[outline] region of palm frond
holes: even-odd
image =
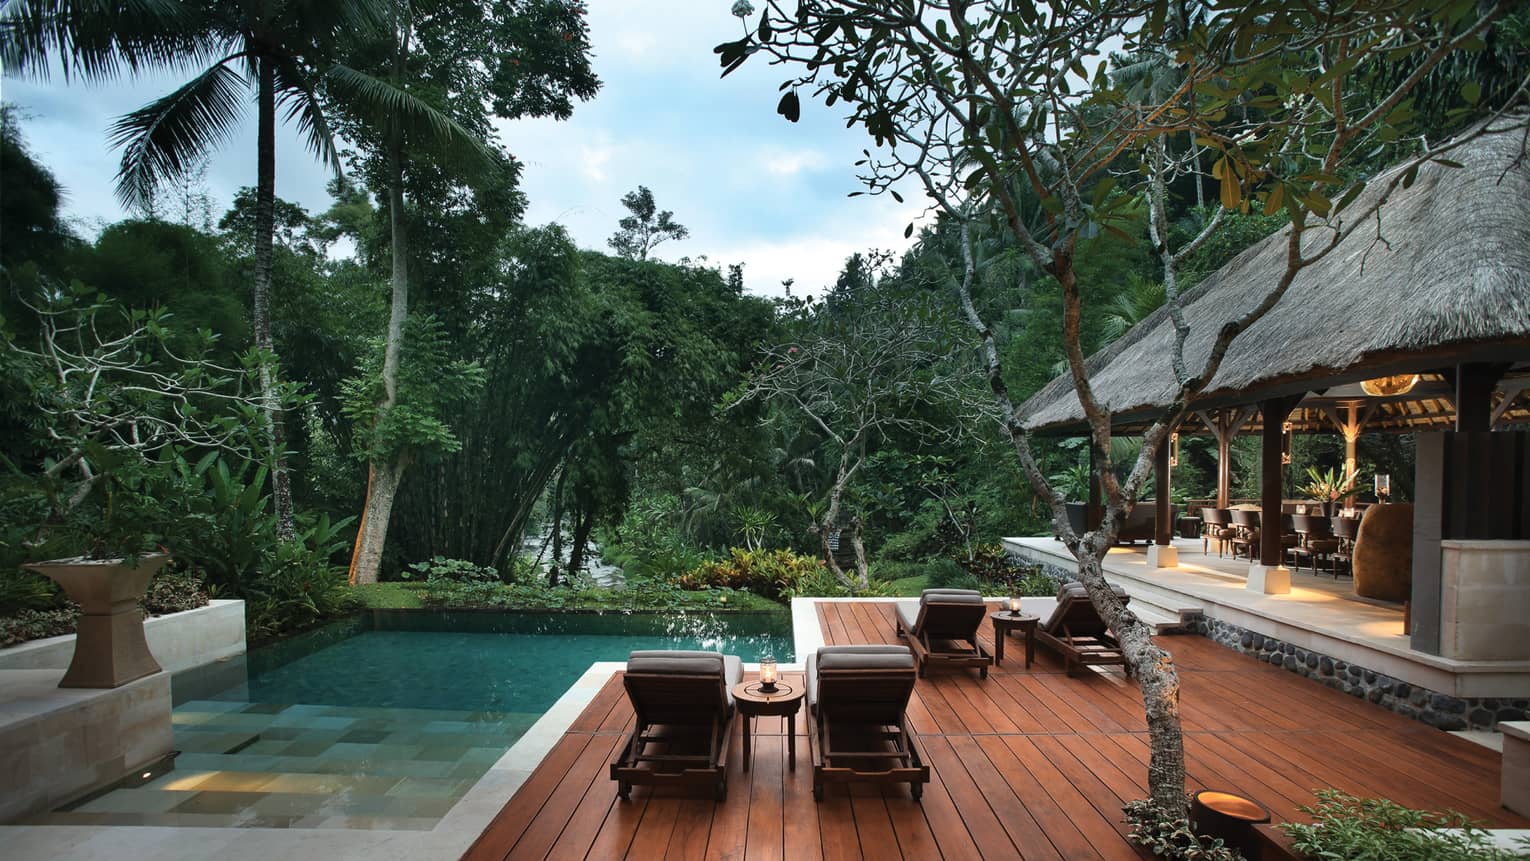
[[[46,80],[56,62],[66,81],[76,77],[89,81],[109,80],[149,68],[173,66],[209,52],[216,41],[211,30],[197,26],[192,8],[178,0],[88,0],[44,2],[37,0],[11,0],[0,6],[0,68],[4,73]]]
[[[494,147],[451,117],[423,100],[387,81],[342,64],[337,64],[327,69],[324,76],[324,86],[346,103],[348,109],[377,128],[387,128],[397,123],[409,136],[422,137],[435,146],[466,158],[477,169],[487,171],[501,166],[500,154]]]
[[[146,208],[158,183],[179,178],[211,150],[231,137],[240,120],[241,91],[246,83],[228,64],[240,55],[226,57],[171,93],[119,118],[109,130],[112,145],[123,147],[124,151],[116,182],[116,195],[126,207],[137,209]]]
[[[333,135],[319,98],[296,64],[287,60],[278,60],[276,66],[277,90],[279,94],[278,104],[285,108],[285,119],[297,126],[309,150],[339,177],[343,171]]]

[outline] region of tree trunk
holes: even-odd
[[[259,371],[265,435],[272,459],[271,476],[278,535],[283,540],[292,540],[295,534],[290,478],[285,455],[285,430],[281,406],[275,389],[274,366],[275,351],[271,328],[270,300],[273,267],[276,100],[276,69],[267,58],[259,58],[258,64],[257,196],[255,212],[253,310],[252,321],[256,346],[271,358],[272,362],[262,364]]]
[[[863,541],[863,523],[859,517],[854,517],[852,521],[852,528],[851,539],[857,574],[858,588],[862,590],[869,588],[869,568],[866,557]]]
[[[856,583],[840,567],[829,544],[829,536],[839,515],[840,502],[851,472],[847,467],[849,447],[847,446],[840,462],[835,482],[830,491],[828,503],[819,526],[821,548],[828,566],[838,582],[852,590],[856,588]]]
[[[389,136],[389,183],[388,192],[392,258],[390,310],[381,375],[384,393],[377,411],[376,422],[381,423],[397,401],[397,384],[404,326],[408,308],[408,240],[403,194],[402,137],[395,129]],[[361,517],[361,525],[351,563],[350,580],[352,584],[377,582],[378,566],[386,541],[392,505],[407,464],[407,454],[391,454],[388,460],[381,460],[375,453],[369,464],[369,492]]]
[[[1087,535],[1080,547],[1078,572],[1082,583],[1102,617],[1111,627],[1121,645],[1131,674],[1137,681],[1145,709],[1150,745],[1148,781],[1150,797],[1156,806],[1174,816],[1185,816],[1185,761],[1179,702],[1180,684],[1172,656],[1153,642],[1151,629],[1116,598],[1104,577],[1100,555],[1113,544],[1116,529]],[[1091,545],[1091,552],[1082,552],[1085,544]]]
[[[1102,560],[1114,541],[1135,486],[1123,489],[1111,478],[1109,500],[1101,526],[1076,537],[1068,524],[1062,498],[1053,490],[1035,462],[1025,428],[1019,420],[1005,382],[994,335],[978,314],[972,301],[972,284],[976,275],[976,263],[972,248],[970,223],[961,224],[964,271],[958,287],[963,312],[983,344],[989,386],[1006,419],[1005,427],[1025,474],[1036,493],[1046,499],[1053,509],[1054,526],[1062,535],[1071,537],[1068,547],[1078,561],[1078,576],[1097,611],[1118,637],[1131,675],[1136,678],[1143,699],[1150,738],[1149,791],[1152,803],[1173,817],[1186,816],[1184,750],[1179,711],[1179,680],[1171,655],[1153,642],[1151,629],[1117,598],[1103,575]],[[1079,344],[1077,294],[1066,295],[1065,333],[1075,385],[1082,401],[1090,397]],[[1109,455],[1109,421],[1091,422],[1091,451],[1097,455]],[[1155,439],[1149,434],[1138,457],[1151,459],[1167,438],[1166,431]],[[1068,290],[1071,270],[1058,279]],[[1101,473],[1110,465],[1101,463]]]
[[[589,509],[577,506],[574,521],[574,529],[567,570],[571,575],[580,570],[584,564],[584,559],[589,539],[595,520],[595,511],[592,503]]]
[[[551,534],[553,559],[549,568],[548,579],[550,588],[559,586],[560,568],[563,562],[562,541],[563,497],[567,466],[562,469],[554,486],[552,501]]]
[[[362,514],[350,570],[350,581],[352,585],[376,583],[392,508],[406,464],[402,463],[386,463],[374,462],[370,465],[367,497]]]

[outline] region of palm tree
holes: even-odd
[[[418,126],[455,137],[472,137],[446,116],[394,86],[336,61],[347,42],[393,31],[395,0],[135,0],[77,8],[73,3],[14,0],[0,13],[0,57],[5,69],[46,77],[50,59],[59,63],[66,77],[103,80],[152,68],[204,67],[181,87],[120,118],[111,129],[111,141],[124,150],[115,190],[127,208],[144,208],[160,183],[176,181],[235,133],[249,91],[253,90],[257,121],[257,154],[252,327],[257,347],[273,360],[260,367],[265,435],[274,464],[271,472],[279,532],[284,539],[294,535],[290,480],[284,456],[285,431],[272,371],[275,356],[270,317],[277,111],[298,127],[311,151],[339,175],[341,168],[322,98],[368,104],[369,113],[394,116]]]
[[[1138,323],[1145,319],[1166,302],[1165,288],[1162,283],[1132,276],[1123,292],[1117,294],[1105,308],[1102,326],[1102,334],[1105,344],[1116,340]]]

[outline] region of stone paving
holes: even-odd
[[[535,721],[539,715],[418,709],[292,705],[196,700],[179,705],[174,712],[174,747],[179,752],[172,770],[138,787],[120,787],[31,820],[27,824],[70,825],[152,825],[430,830]]]

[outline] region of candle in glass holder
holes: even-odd
[[[1012,596],[1007,599],[1007,607],[1010,615],[1015,616],[1020,615],[1021,609],[1021,599],[1017,596]]]
[[[776,660],[772,657],[765,657],[761,659],[759,673],[761,690],[768,693],[776,690],[778,678],[778,669]]]
[[[1378,501],[1385,502],[1389,499],[1390,493],[1390,474],[1377,474],[1375,478],[1375,491]]]

